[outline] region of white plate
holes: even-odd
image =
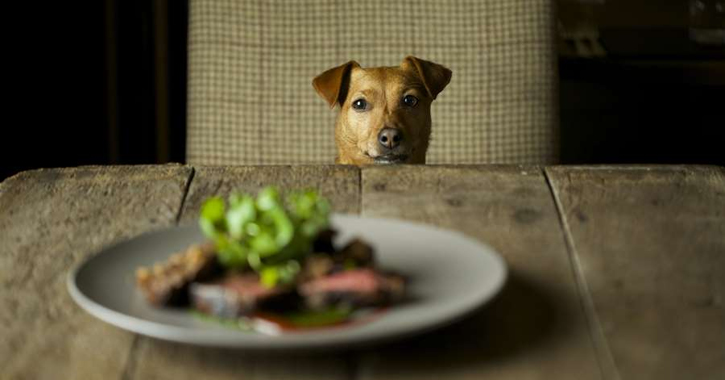
[[[397,271],[409,277],[410,283],[407,292],[411,301],[392,307],[371,321],[346,327],[296,332],[273,336],[232,329],[196,318],[187,311],[155,308],[147,304],[135,286],[135,268],[165,260],[171,253],[183,250],[191,244],[201,242],[205,239],[196,225],[178,227],[146,234],[107,248],[72,270],[68,278],[68,288],[73,299],[86,311],[105,322],[136,333],[166,340],[208,346],[254,349],[284,349],[347,346],[407,336],[440,327],[459,319],[490,300],[503,287],[507,272],[505,261],[491,248],[459,233],[424,225],[389,219],[370,218],[335,214],[332,219],[333,225],[338,231],[337,243],[343,243],[354,237],[360,237],[374,246],[380,264],[383,268]]]

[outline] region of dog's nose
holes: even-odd
[[[403,136],[402,132],[398,129],[390,128],[383,128],[380,132],[378,136],[378,140],[380,144],[383,148],[393,149],[400,145],[401,141],[403,140]]]

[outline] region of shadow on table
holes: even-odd
[[[439,368],[443,366],[460,366],[471,361],[479,362],[483,360],[490,361],[503,360],[535,348],[565,332],[567,321],[558,320],[561,313],[557,310],[554,296],[545,292],[544,288],[538,286],[516,273],[511,273],[508,282],[502,291],[492,302],[461,321],[444,328],[400,342],[365,350],[375,352],[375,356],[389,362],[394,362],[396,367],[409,365],[418,367],[422,365]],[[426,362],[421,364],[421,358]]]
[[[282,358],[286,364],[287,370],[294,368],[326,377],[331,376],[330,372],[342,375],[356,373],[358,369],[372,365],[382,370],[393,369],[397,371],[435,369],[449,367],[462,368],[473,363],[503,361],[545,345],[547,341],[567,333],[567,321],[556,316],[564,314],[557,309],[555,297],[536,284],[515,273],[511,273],[508,281],[501,293],[489,304],[461,321],[429,333],[397,342],[343,351],[330,355],[330,351],[258,352],[247,352],[231,349],[209,349],[197,350],[190,346],[154,340],[145,340],[146,348],[140,351],[153,351],[157,357],[187,368],[201,367],[210,370],[233,373],[253,367],[262,372],[275,372]],[[138,368],[141,374],[145,372],[142,368]]]

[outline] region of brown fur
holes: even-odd
[[[313,85],[319,95],[333,107],[339,104],[340,108],[336,123],[335,136],[338,153],[335,163],[342,164],[364,165],[385,161],[385,157],[396,157],[395,162],[417,164],[424,164],[431,132],[430,104],[450,81],[452,73],[449,69],[437,64],[409,56],[397,67],[361,68],[357,62],[352,61],[324,72],[313,80]],[[385,151],[378,142],[378,135],[383,128],[397,129],[402,133],[403,139],[393,151]],[[407,95],[411,95],[419,100],[414,107],[404,105],[402,99]],[[367,102],[367,108],[362,111],[353,108],[351,104],[362,98]]]

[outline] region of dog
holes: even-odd
[[[339,104],[340,108],[335,127],[335,138],[337,149],[336,163],[361,166],[372,164],[425,164],[431,133],[431,103],[450,82],[452,71],[441,65],[408,55],[398,67],[361,68],[357,62],[351,61],[328,70],[313,79],[313,88],[333,108]]]

